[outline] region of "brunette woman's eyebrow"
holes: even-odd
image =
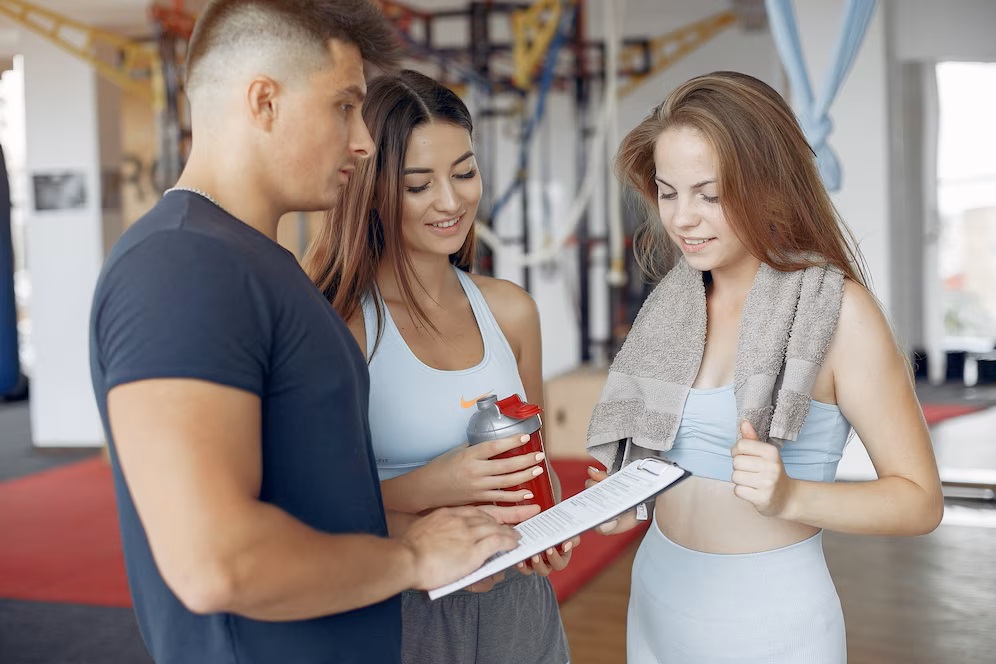
[[[432,174],[434,171],[428,168],[414,167],[403,169],[403,175],[422,174]],[[473,151],[468,151],[452,162],[451,166],[455,166],[475,155]]]

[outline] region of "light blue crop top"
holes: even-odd
[[[526,398],[514,354],[479,289],[464,271],[454,268],[474,313],[484,346],[483,357],[477,365],[464,370],[448,371],[433,368],[420,361],[407,345],[378,294],[369,294],[362,299],[368,359],[373,351],[377,327],[377,306],[382,307],[383,333],[379,344],[369,363],[370,383],[369,417],[372,443],[380,480],[391,479],[421,466],[467,440],[466,429],[476,408],[476,398],[492,393],[501,398],[516,394]]]
[[[734,389],[732,385],[709,390],[690,389],[673,446],[664,456],[699,477],[730,481],[733,470],[730,451],[736,440],[736,425],[737,413]],[[837,406],[811,400],[809,411],[797,440],[785,442],[781,448],[781,457],[787,475],[795,479],[828,482],[834,481],[838,464],[852,428]]]

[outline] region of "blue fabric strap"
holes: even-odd
[[[766,0],[766,8],[774,41],[791,86],[792,103],[804,132],[817,158],[817,164],[828,191],[839,191],[841,184],[841,169],[837,158],[826,142],[832,129],[829,109],[854,61],[875,8],[876,0],[846,0],[840,30],[833,55],[818,98],[814,96],[803,58],[792,0]]]

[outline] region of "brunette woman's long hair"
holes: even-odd
[[[382,256],[390,256],[396,278],[414,319],[437,332],[415,296],[419,284],[404,246],[402,231],[403,203],[403,169],[410,136],[415,129],[435,121],[447,122],[473,133],[472,118],[466,106],[456,94],[433,79],[409,69],[396,74],[381,76],[370,82],[361,113],[376,147],[375,156],[360,163],[342,191],[335,207],[327,213],[323,224],[304,257],[305,271],[345,321],[358,314],[364,294],[373,290]],[[451,264],[466,271],[471,269],[475,252],[475,234],[472,226],[460,251],[449,256]],[[382,328],[380,307],[375,338],[379,340]]]
[[[718,181],[723,212],[730,227],[753,256],[779,271],[793,271],[811,266],[813,253],[848,277],[867,288],[867,272],[853,235],[835,209],[818,172],[815,157],[790,107],[774,89],[756,78],[737,72],[717,72],[691,79],[673,90],[644,120],[624,137],[615,159],[615,171],[620,180],[638,193],[648,209],[647,221],[638,231],[633,242],[638,262],[650,280],[659,281],[674,263],[677,249],[664,232],[659,216],[654,154],[657,139],[668,128],[691,128],[703,136],[713,147],[718,161]]]

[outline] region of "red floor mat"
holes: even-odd
[[[120,546],[110,469],[102,459],[93,459],[0,484],[0,598],[125,607],[130,606]],[[558,598],[566,599],[616,557],[641,532],[634,532],[616,537],[604,537],[589,533],[584,535],[568,569],[554,575],[553,582]],[[566,495],[572,495],[584,488],[586,462],[581,461],[554,461]]]
[[[922,409],[926,422],[928,426],[936,424],[944,420],[978,411],[983,407],[978,406],[955,404],[922,404]]]
[[[0,484],[0,598],[126,607],[130,605],[118,532],[110,468],[101,458],[81,462],[6,482]]]
[[[103,460],[96,458],[0,484],[0,598],[105,606],[130,606],[120,546],[110,469]],[[568,568],[550,577],[558,597],[564,602],[643,534],[644,527],[622,535],[609,537],[586,532]],[[587,462],[582,460],[554,460],[554,467],[560,478],[565,497],[583,490]],[[976,411],[979,407],[941,404],[924,404],[923,411],[928,424]]]

